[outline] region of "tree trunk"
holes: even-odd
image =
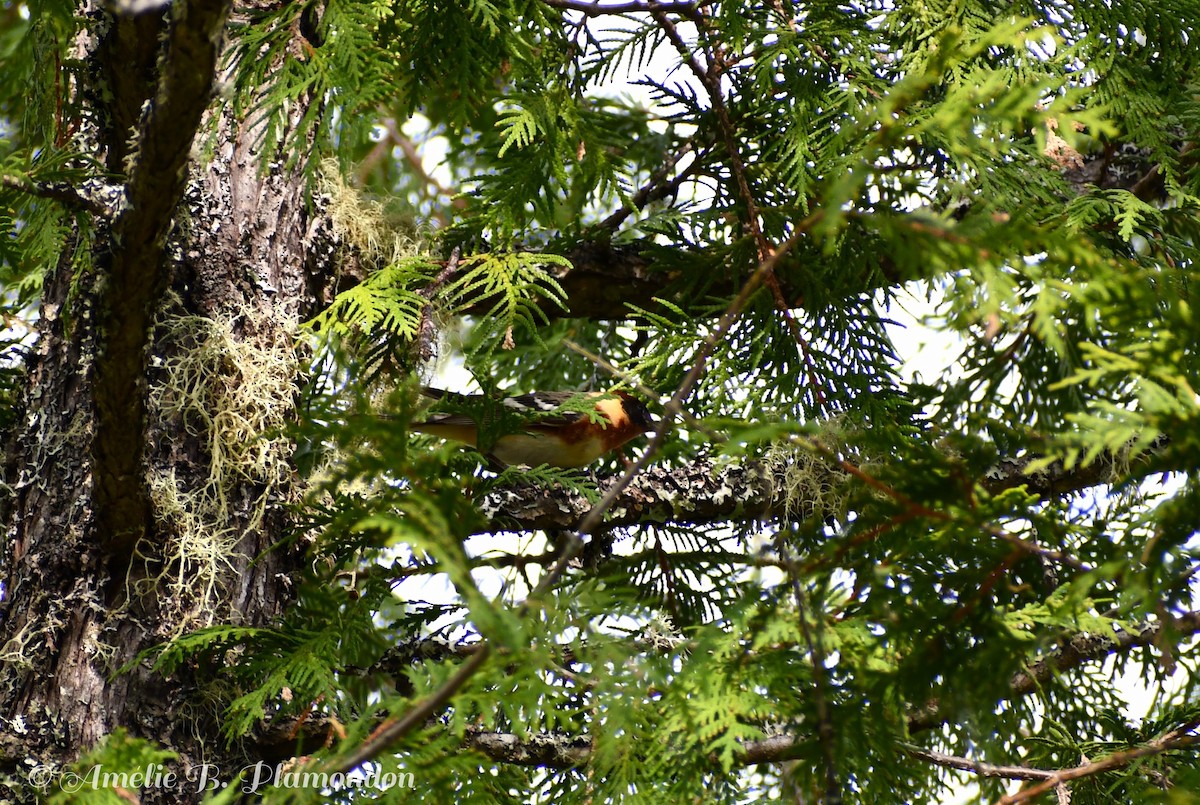
[[[215,147],[208,161],[196,160],[193,146],[178,157],[188,182],[173,194],[158,191],[135,212],[115,210],[111,221],[96,221],[92,237],[81,224],[45,286],[23,415],[7,447],[3,584],[0,760],[19,785],[46,779],[45,769],[72,761],[119,726],[180,755],[168,768],[193,781],[202,764],[226,780],[255,758],[218,734],[220,712],[201,708],[187,673],[166,678],[138,653],[212,622],[264,625],[292,602],[303,553],[298,547],[273,548],[287,535],[288,506],[299,494],[286,440],[269,434],[293,418],[302,368],[295,349],[296,326],[326,293],[318,263],[323,218],[310,214],[305,175],[257,149],[259,123],[238,121],[228,114],[216,122]],[[189,34],[153,15],[106,19],[91,50],[82,54],[104,86],[77,88],[81,98],[111,98],[90,108],[98,122],[95,156],[123,175],[126,200],[135,195],[142,159],[152,158],[156,110],[190,102],[203,110],[208,98],[163,98],[171,69],[188,69],[176,39]],[[201,798],[192,785],[145,787],[142,801],[181,802]],[[211,3],[175,3],[176,20],[195,26],[198,13],[225,14]],[[161,213],[165,237],[134,243],[127,233]],[[123,362],[139,368],[138,382],[116,388],[114,365]],[[132,450],[137,473],[111,472],[121,450]],[[107,423],[102,409],[123,394],[131,401]],[[19,801],[34,799],[33,787],[7,791]],[[130,126],[139,132],[139,148],[127,149]],[[126,316],[144,316],[149,327],[130,325]],[[147,98],[155,98],[151,113],[136,114]],[[161,122],[163,132],[187,122],[177,119]],[[121,315],[131,296],[141,308]],[[305,111],[299,103],[289,111],[294,122]],[[164,29],[165,53],[154,66]],[[210,129],[202,123],[197,145]]]

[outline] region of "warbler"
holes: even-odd
[[[495,404],[504,406],[505,410],[528,418],[519,431],[499,436],[486,454],[491,461],[502,467],[516,465],[534,466],[545,465],[562,468],[584,467],[656,426],[642,401],[627,392],[616,391],[609,393],[537,392],[506,398]],[[425,420],[411,424],[412,430],[478,447],[479,423],[470,415],[463,413],[436,413]],[[463,395],[427,387],[423,392],[430,397],[455,399],[462,407],[487,410],[482,395]],[[560,410],[567,401],[584,397],[596,398],[595,409],[601,417],[594,418],[579,410]]]

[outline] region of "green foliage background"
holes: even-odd
[[[435,636],[491,644],[492,658],[436,718],[377,761],[386,769],[413,771],[430,800],[739,801],[788,793],[815,802],[836,778],[846,802],[932,802],[965,777],[914,756],[915,749],[1049,769],[1069,767],[1197,723],[1193,643],[1166,630],[1157,650],[1070,669],[1027,696],[1011,696],[1010,679],[1078,632],[1106,634],[1191,611],[1200,507],[1200,327],[1194,310],[1200,170],[1190,148],[1200,134],[1200,5],[1194,2],[883,2],[672,5],[666,27],[649,12],[586,19],[545,2],[327,1],[256,11],[230,31],[237,76],[225,103],[279,117],[264,142],[309,172],[318,204],[325,157],[381,206],[379,235],[418,222],[423,246],[405,252],[357,245],[374,272],[309,325],[327,360],[296,435],[314,488],[296,530],[314,538],[321,572],[294,611],[273,629],[212,628],[180,638],[159,657],[164,670],[200,657],[240,657],[214,674],[230,741],[245,738],[264,717],[318,710],[336,716],[347,736],[319,754],[351,752],[386,712],[402,713],[443,684],[462,660],[456,654],[409,664],[398,679],[379,662],[392,648]],[[475,537],[487,524],[474,502],[515,478],[482,474],[477,456],[406,435],[423,366],[412,348],[432,298],[444,354],[460,360],[486,391],[605,388],[624,378],[667,398],[696,363],[717,319],[760,263],[752,220],[772,247],[797,237],[775,274],[791,305],[785,316],[769,288],[758,290],[713,353],[658,461],[681,469],[700,456],[852,465],[826,503],[781,519],[712,525],[648,524],[617,533],[613,557],[572,569],[535,607],[519,608],[539,570],[510,560],[546,549],[540,536]],[[89,235],[87,214],[20,191],[23,183],[81,182],[97,173],[64,136],[65,49],[81,20],[62,2],[3,6],[0,163],[0,274],[9,321],[34,316],[41,274]],[[656,305],[619,322],[575,319],[555,273],[575,245],[593,241],[640,245],[665,283]],[[1075,784],[1072,802],[1192,801],[1200,778],[1194,753],[1181,748]],[[982,479],[998,458],[1035,454],[1071,470],[1113,453],[1123,457],[1106,490],[1043,498],[1020,489],[989,494]],[[526,739],[542,733],[575,736],[591,751],[588,767],[550,770],[498,763],[462,746],[463,736],[493,730]],[[912,298],[928,301],[928,327],[957,336],[954,364],[908,382],[889,320]],[[1159,194],[1140,198],[1131,183],[1099,186],[1047,156],[1056,137],[1090,164],[1155,166]],[[385,119],[442,151],[442,189],[397,152],[372,160]],[[1111,679],[1126,667],[1158,692],[1149,719],[1128,707]],[[743,747],[777,734],[794,736],[787,762],[747,766]],[[720,108],[671,40],[673,30],[699,65],[719,64]],[[19,388],[21,328],[8,328],[13,344],[0,384],[7,399]],[[291,140],[281,136],[284,105],[321,97]],[[684,180],[616,224],[608,216],[682,175]],[[590,489],[590,482],[542,469],[525,480]],[[913,715],[936,700],[942,721],[913,730]],[[614,379],[567,342],[602,355],[623,373]],[[977,778],[981,799],[1000,797],[1006,782]],[[456,246],[463,266],[448,282],[436,280]],[[645,90],[634,100],[612,85],[626,80]],[[383,802],[412,794],[369,791]]]

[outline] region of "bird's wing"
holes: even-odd
[[[559,411],[562,405],[582,395],[572,392],[536,392],[507,398],[503,400],[503,406],[518,413],[534,415],[531,424],[539,428],[555,428],[571,424],[578,421],[586,415],[582,412],[569,410]]]
[[[584,395],[573,392],[537,392],[505,398],[497,403],[514,413],[531,415],[531,424],[541,428],[553,428],[572,424],[586,415],[581,412],[568,410],[552,416],[564,403]],[[483,403],[482,395],[465,395],[429,387],[422,390],[425,395],[438,400],[444,399],[455,405],[467,407],[481,407]],[[477,420],[468,414],[459,412],[432,413],[422,424],[460,426],[477,424]]]

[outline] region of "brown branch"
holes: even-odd
[[[1077,559],[1061,552],[1046,548],[1033,541],[1023,539],[1000,528],[991,528],[987,531],[993,536],[1014,546],[1021,552],[1038,556],[1050,563],[1059,564],[1082,573],[1092,572],[1093,568]]]
[[[672,153],[646,184],[631,197],[628,204],[621,207],[606,218],[599,225],[600,229],[616,230],[635,210],[640,210],[650,203],[667,198],[677,193],[679,188],[703,166],[708,151],[695,152],[692,162],[677,174],[669,179],[670,173],[682,158],[695,150],[694,142],[689,139],[677,153]]]
[[[663,523],[704,524],[731,520],[793,516],[798,503],[787,496],[786,466],[755,459],[732,464],[701,458],[683,467],[653,467],[622,491],[605,521],[608,527]],[[1069,469],[1057,462],[1031,473],[1028,469],[1038,456],[1000,460],[984,472],[977,482],[989,495],[1022,486],[1032,494],[1048,499],[1162,469],[1154,465],[1164,444],[1158,444],[1138,458],[1103,454],[1090,464]],[[558,487],[546,488],[529,485],[496,490],[483,498],[479,506],[489,521],[484,532],[572,528],[590,508],[586,498]],[[844,483],[844,471],[830,462],[814,468],[813,487]],[[1021,546],[1061,564],[1073,566],[1071,558],[1028,542]],[[607,495],[613,481],[601,478],[598,491]],[[1016,538],[998,533],[994,535],[1012,543]],[[810,501],[799,501],[800,508]]]
[[[596,17],[606,15],[620,15],[636,13],[647,13],[662,12],[678,14],[684,16],[690,16],[696,13],[699,4],[692,2],[656,2],[652,0],[634,0],[630,2],[618,2],[604,3],[594,0],[542,0],[543,4],[556,9],[577,12],[589,17]]]
[[[7,175],[0,176],[0,186],[35,197],[44,198],[59,202],[69,207],[83,210],[103,218],[111,217],[112,212],[108,206],[96,199],[84,195],[79,188],[64,182],[52,183],[36,182],[26,177]]]
[[[948,755],[914,746],[905,746],[905,752],[915,758],[929,762],[942,767],[962,771],[968,771],[983,777],[1026,780],[1044,780],[1053,776],[1056,772],[1020,766],[999,766],[962,757]]]
[[[577,244],[562,253],[573,263],[572,268],[556,267],[551,270],[555,279],[563,288],[568,303],[565,311],[556,304],[545,302],[542,310],[550,318],[626,319],[631,317],[630,305],[653,311],[660,309],[655,297],[665,298],[689,311],[696,309],[695,299],[670,292],[682,275],[677,269],[663,270],[654,264],[653,254],[663,252],[667,248],[648,240],[642,245],[631,244],[615,247],[604,238]],[[877,253],[868,265],[816,272],[825,277],[838,277],[838,288],[821,287],[821,306],[929,277],[907,266],[901,269],[888,254]],[[803,279],[814,274],[805,261],[824,258],[806,252],[780,259],[777,273],[782,295],[792,309],[808,309],[810,288]],[[706,298],[735,295],[740,287],[736,277],[727,271],[706,288]],[[702,264],[712,259],[709,250],[698,250],[694,254],[676,246],[677,254],[671,260],[672,266],[685,265],[690,259]],[[946,237],[946,231],[922,225],[912,227],[913,234],[922,237]],[[1139,173],[1120,182],[1106,183],[1105,187],[1132,188],[1143,175]],[[871,214],[852,213],[848,217],[871,227]],[[484,301],[467,313],[482,315],[490,311],[491,303]],[[1087,155],[1086,166],[1097,166],[1101,159],[1099,155]],[[1199,159],[1200,149],[1188,151],[1188,159]]]
[[[570,267],[547,265],[548,272],[564,290],[568,307],[565,311],[556,304],[543,301],[542,310],[549,318],[632,319],[631,306],[653,311],[663,310],[656,298],[664,298],[686,310],[695,310],[697,300],[671,291],[682,275],[677,269],[666,270],[654,264],[653,252],[663,250],[648,240],[645,245],[614,245],[604,240],[581,242],[562,253],[571,263]],[[876,262],[862,270],[862,274],[846,283],[846,297],[916,278],[905,273],[886,255],[879,255]],[[731,272],[725,272],[706,288],[706,298],[736,296],[745,283]],[[799,278],[806,276],[804,261],[811,258],[805,255],[782,254],[777,257],[777,275]],[[464,313],[475,315],[485,315],[495,302],[486,299]],[[703,252],[692,254],[680,252],[679,260],[711,261],[711,255]],[[790,286],[785,280],[782,284],[784,293],[793,297],[803,297],[803,288]]]
[[[1164,198],[1166,194],[1165,178],[1161,164],[1155,164],[1137,181],[1129,189],[1131,193],[1140,199],[1149,203],[1155,203]],[[1195,143],[1189,142],[1183,144],[1178,155],[1183,167],[1187,168],[1190,164],[1194,165],[1196,161]]]
[[[414,172],[423,183],[434,190],[436,195],[450,197],[455,196],[455,191],[439,182],[425,167],[424,161],[415,144],[401,132],[394,119],[388,118],[383,124],[387,131],[391,142],[401,149],[406,161]]]
[[[1028,672],[1011,677],[1009,698],[1019,698],[1030,694],[1055,675],[1101,659],[1155,643],[1162,630],[1161,624],[1150,624],[1137,633],[1123,633],[1113,638],[1083,633],[1075,636],[1057,654],[1033,664]],[[478,732],[464,737],[464,745],[479,751],[495,761],[525,765],[547,766],[557,768],[582,765],[590,761],[590,753],[584,753],[577,737],[565,735],[543,735],[538,737],[538,751],[530,751],[528,744],[512,736],[489,735],[488,740],[480,741]],[[751,765],[797,759],[812,739],[808,736],[779,735],[744,743],[737,759],[739,765]],[[909,730],[914,733],[934,729],[946,721],[936,702],[930,702],[909,719]],[[1200,634],[1200,611],[1182,614],[1173,621],[1172,628],[1181,635]],[[547,761],[555,758],[564,761],[560,767]],[[1074,779],[1063,777],[1063,772],[1054,772],[1059,780]],[[980,769],[987,768],[987,764],[977,764]],[[1029,770],[1035,776],[1038,770]]]
[[[540,305],[542,312],[552,318],[569,317],[595,319],[625,319],[631,316],[631,306],[652,310],[660,308],[655,298],[663,295],[670,284],[679,278],[677,274],[654,269],[648,249],[635,246],[616,246],[605,240],[581,243],[563,254],[571,263],[570,268],[551,264],[544,267],[562,288],[569,308],[565,311],[558,305],[544,299]],[[487,315],[494,302],[484,299],[476,307],[465,312],[474,315]]]
[[[472,569],[485,567],[494,569],[513,568],[520,570],[530,566],[543,566],[551,564],[556,560],[558,554],[547,552],[535,555],[515,554],[507,554],[499,556],[487,556],[469,559],[467,566]],[[393,582],[416,576],[445,572],[443,565],[437,562],[417,562],[395,572],[378,565],[363,569],[356,569],[354,576],[360,580],[364,579],[370,574],[379,574],[387,570],[387,577]]]
[[[1096,661],[1157,643],[1164,627],[1156,622],[1136,631],[1110,636],[1081,633],[1074,635],[1052,654],[1030,665],[1027,671],[1010,677],[1008,698],[1016,699],[1037,691],[1054,676]],[[512,735],[469,728],[463,738],[463,748],[473,749],[496,762],[535,767],[566,768],[585,765],[591,760],[592,742],[589,737],[559,733],[534,734],[525,739]],[[259,731],[257,742],[261,756],[272,759],[287,757],[299,745],[302,753],[325,742],[333,725],[327,717],[310,715],[302,720],[294,717],[271,723]],[[430,659],[439,661],[456,655],[468,662],[487,650],[482,642],[453,645],[433,638],[397,648],[390,661],[374,670],[402,672],[406,664]],[[812,740],[807,736],[784,734],[744,743],[736,761],[745,766],[797,759]],[[1050,780],[1041,770],[999,766],[963,759],[956,759],[926,750],[905,747],[906,751],[925,760],[987,776]],[[913,734],[937,728],[947,721],[937,701],[928,702],[908,717],[908,729]],[[1200,610],[1175,616],[1170,628],[1180,636],[1200,635]],[[631,651],[679,651],[688,644],[679,641],[639,639],[630,642]],[[1049,772],[1062,781],[1076,778],[1096,764],[1088,764],[1076,770]],[[1143,751],[1137,757],[1118,753],[1126,762],[1119,764],[1111,757],[1095,762],[1115,764],[1089,772],[1096,773],[1151,753]],[[1188,738],[1189,745],[1199,739]]]
[[[1189,734],[1200,725],[1200,719],[1193,719],[1184,725],[1140,746],[1114,753],[1098,760],[1086,763],[1076,767],[1055,772],[1042,782],[1000,799],[996,805],[1019,805],[1068,782],[1096,775],[1106,771],[1127,766],[1139,759],[1178,749],[1200,744],[1200,735]]]
[[[151,528],[152,520],[142,460],[146,423],[146,354],[151,318],[167,283],[163,245],[183,190],[193,140],[212,92],[222,30],[231,4],[226,0],[180,0],[174,3],[155,95],[137,131],[136,148],[126,186],[125,201],[113,223],[102,302],[101,342],[94,365],[96,418],[93,448],[97,532],[111,554],[126,553]]]

